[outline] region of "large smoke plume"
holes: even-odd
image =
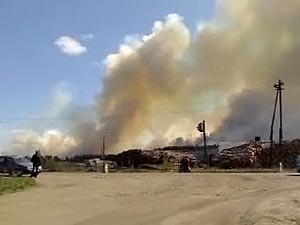
[[[125,42],[121,44],[117,53],[107,56],[105,62],[107,69],[103,83],[104,89],[96,98],[94,109],[95,117],[90,120],[84,120],[75,114],[72,122],[72,134],[77,144],[73,149],[84,149],[98,153],[102,136],[108,133],[108,149],[113,152],[132,147],[150,147],[173,143],[179,136],[182,143],[187,143],[197,138],[198,134],[195,128],[198,122],[204,118],[207,122],[209,131],[214,138],[225,140],[246,140],[257,134],[267,139],[274,92],[271,88],[279,77],[285,81],[284,105],[286,132],[286,139],[298,136],[299,119],[298,106],[300,61],[300,29],[298,23],[300,16],[300,2],[296,0],[238,0],[217,1],[215,16],[211,22],[199,25],[196,34],[191,34],[181,17],[175,14],[168,15],[165,20],[155,22],[151,34],[143,36],[135,35],[127,37]]]

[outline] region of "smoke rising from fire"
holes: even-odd
[[[120,45],[118,53],[109,55],[105,60],[107,71],[104,81],[104,90],[97,98],[96,110],[99,117],[96,123],[85,122],[81,123],[74,129],[78,138],[85,141],[85,147],[98,150],[102,135],[108,133],[112,135],[107,140],[112,151],[117,151],[124,148],[158,146],[168,143],[181,136],[187,138],[194,139],[198,135],[194,128],[199,119],[204,117],[212,119],[211,128],[221,120],[216,115],[210,113],[221,104],[209,100],[220,93],[211,92],[206,82],[196,79],[198,75],[192,71],[190,63],[193,56],[190,49],[192,42],[191,35],[182,18],[176,14],[170,14],[162,21],[155,22],[151,34],[139,37],[135,36],[128,38],[131,42]]]
[[[50,130],[46,131],[41,134],[37,132],[30,130],[14,130],[14,137],[12,141],[12,145],[11,149],[7,149],[6,151],[15,153],[23,155],[27,155],[28,153],[32,153],[36,150],[41,150],[43,154],[48,155],[65,155],[68,151],[77,147],[76,141],[71,137],[67,136],[61,132],[57,130]]]
[[[207,121],[208,130],[215,139],[229,140],[241,140],[250,139],[257,134],[267,139],[274,92],[271,88],[279,77],[287,84],[284,99],[285,124],[287,128],[286,138],[298,136],[299,120],[297,102],[300,66],[300,30],[298,23],[300,16],[300,2],[296,0],[238,0],[217,1],[216,12],[212,21],[200,25],[196,34],[192,34],[184,23],[183,18],[176,14],[167,15],[165,20],[155,22],[152,31],[149,35],[135,35],[127,37],[124,43],[119,46],[119,51],[106,57],[105,64],[107,69],[103,83],[104,89],[96,98],[94,109],[95,118],[83,120],[75,113],[72,122],[72,135],[77,144],[72,150],[85,149],[95,152],[99,152],[102,136],[109,133],[107,143],[109,151],[114,152],[133,147],[153,147],[165,144],[176,143],[176,139],[183,143],[187,143],[196,139],[199,135],[196,129],[197,123],[204,119]]]

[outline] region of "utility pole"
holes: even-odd
[[[106,144],[106,137],[110,136],[110,134],[106,134],[102,136],[102,149],[101,154],[103,161],[103,172],[105,172],[105,163],[106,165],[105,158],[105,154],[106,148],[105,150]]]
[[[102,156],[104,160],[105,154],[105,135],[103,135],[102,140]]]
[[[101,155],[104,159],[105,156],[106,150],[106,137],[110,136],[110,135],[108,132],[106,135],[105,133],[102,137],[102,144]]]
[[[202,123],[200,122],[197,127],[198,130],[201,134],[201,132],[203,133],[204,149],[204,154],[205,160],[208,166],[209,166],[209,160],[207,150],[207,144],[206,133],[205,120],[203,120]]]
[[[282,162],[282,145],[283,135],[283,131],[282,114],[282,90],[285,90],[281,87],[285,84],[280,80],[279,80],[277,85],[276,88],[278,89],[279,93],[279,100],[280,116],[280,120],[279,137],[279,157],[281,164]]]
[[[273,137],[273,131],[276,113],[277,106],[278,104],[278,99],[279,101],[279,144],[279,159],[280,167],[282,164],[282,149],[283,131],[282,112],[282,92],[284,83],[280,80],[278,80],[278,83],[274,84],[273,88],[274,87],[276,91],[275,103],[274,106],[272,120],[271,124],[270,137],[270,144],[269,161],[269,165],[271,168],[272,164],[272,160],[274,144]]]
[[[278,101],[278,97],[279,93],[277,89],[276,94],[274,106],[272,118],[270,133],[270,139],[269,137],[270,142],[269,159],[269,166],[271,169],[272,165],[273,159],[273,154],[274,142],[273,137],[274,129],[274,125],[276,114],[277,105]]]

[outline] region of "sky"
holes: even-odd
[[[101,78],[105,73],[105,66],[103,62],[106,56],[117,51],[119,44],[123,42],[125,37],[129,35],[150,33],[154,21],[160,20],[170,13],[175,13],[184,17],[184,22],[191,31],[195,31],[198,24],[211,19],[214,8],[214,1],[208,0],[197,1],[185,0],[169,0],[143,1],[139,0],[105,1],[91,0],[87,1],[79,0],[50,1],[30,0],[25,1],[7,0],[1,0],[0,5],[0,105],[0,137],[1,145],[8,140],[11,131],[21,129],[28,123],[46,126],[53,122],[55,127],[60,122],[58,115],[63,110],[65,105],[71,104],[78,105],[91,105],[96,94],[101,92]]]

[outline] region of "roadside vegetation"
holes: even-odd
[[[6,194],[7,193],[11,193],[23,190],[36,185],[36,184],[35,180],[29,177],[0,177],[0,195]]]
[[[47,156],[43,158],[42,157],[42,161],[43,171],[50,172],[88,172],[89,170],[90,169],[86,167],[84,163],[79,163],[63,160],[56,156]]]

